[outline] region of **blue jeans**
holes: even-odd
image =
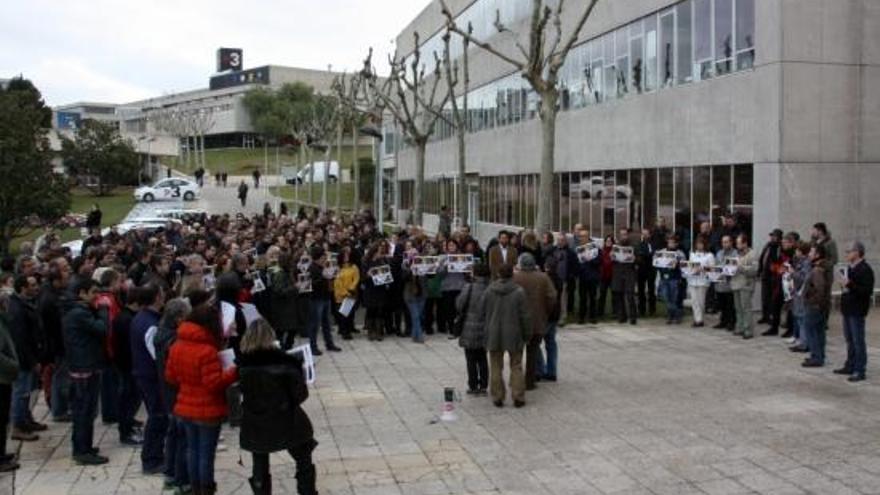
[[[162,398],[157,377],[145,377],[139,376],[135,378],[147,413],[147,419],[144,429],[144,435],[141,453],[142,469],[147,470],[152,470],[164,464],[164,441],[168,426],[168,416]]]
[[[556,321],[548,323],[546,333],[543,338],[546,355],[546,362],[543,353],[539,352],[537,355],[537,370],[540,376],[545,376],[556,377],[557,373],[558,351],[558,346],[556,341],[557,325]]]
[[[311,299],[309,302],[309,309],[308,334],[312,350],[318,349],[317,344],[317,339],[318,327],[321,327],[323,335],[325,347],[332,347],[334,344],[331,331],[330,316],[330,303],[328,299]]]
[[[680,289],[680,280],[669,278],[670,279],[661,278],[659,285],[659,294],[663,299],[667,308],[667,319],[677,321],[682,319],[683,311],[679,295]]]
[[[423,338],[422,318],[425,302],[425,297],[407,300],[406,304],[409,310],[411,321],[411,331],[413,340],[422,340]]]
[[[34,386],[35,374],[33,371],[22,371],[20,370],[17,377],[13,383],[12,392],[12,425],[18,427],[25,425],[34,421],[30,407],[30,396]]]
[[[181,418],[174,416],[170,416],[168,427],[165,439],[165,468],[164,473],[166,478],[173,480],[175,486],[181,487],[189,484],[189,475],[187,461],[187,452],[186,431],[184,426],[184,422]]]
[[[797,343],[805,348],[808,348],[808,343],[806,335],[805,315],[799,316],[794,316],[792,322],[795,328],[795,333],[797,336]]]
[[[97,413],[100,385],[100,372],[96,371],[86,378],[76,378],[70,377],[70,394],[72,413],[72,446],[73,456],[89,454],[93,446],[94,428],[94,423]]]
[[[825,312],[807,307],[805,321],[807,340],[807,346],[810,352],[810,360],[824,364],[825,360],[825,344],[826,338],[825,323]]]
[[[70,379],[66,362],[61,359],[56,359],[56,363],[52,378],[51,387],[51,412],[53,418],[58,418],[70,414],[70,409],[69,397],[70,395]]]
[[[866,371],[867,359],[867,353],[865,335],[865,317],[857,316],[844,316],[844,334],[847,345],[847,359],[844,367],[851,370],[853,375],[864,375]]]
[[[209,486],[214,484],[214,466],[217,444],[221,428],[220,424],[210,425],[183,420],[184,428],[186,433],[187,451],[187,462],[191,486]]]
[[[119,396],[119,382],[117,374],[113,368],[109,367],[102,370],[101,377],[101,383],[100,400],[102,421],[105,423],[113,423],[119,421],[119,410],[118,406]]]

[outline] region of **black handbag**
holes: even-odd
[[[457,337],[462,335],[463,331],[466,320],[471,298],[473,287],[473,282],[469,286],[466,299],[461,312],[458,314],[456,316],[453,327],[453,335]]]

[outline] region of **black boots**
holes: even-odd
[[[248,480],[253,491],[254,495],[272,495],[272,489],[271,476],[267,476],[263,479],[258,480],[252,477]]]
[[[297,478],[297,493],[300,495],[318,495],[316,488],[316,472],[314,464],[309,464],[305,466],[297,465],[296,480]]]

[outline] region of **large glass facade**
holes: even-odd
[[[550,204],[554,230],[569,231],[579,224],[588,229],[593,237],[615,234],[622,228],[639,229],[644,226],[652,226],[659,217],[663,217],[668,227],[681,235],[685,246],[690,246],[703,221],[717,225],[722,215],[732,212],[738,216],[740,224],[750,232],[752,220],[753,190],[753,165],[703,166],[557,173],[554,178],[553,199]],[[534,225],[538,201],[537,188],[538,174],[480,177],[480,221],[519,228],[528,228]],[[433,212],[442,194],[440,181],[435,181],[425,192],[437,188],[435,193],[426,194],[426,200],[435,204],[424,208],[426,212]]]
[[[560,72],[561,109],[569,110],[652,91],[661,88],[699,81],[753,67],[755,52],[755,15],[754,0],[685,0],[671,7],[636,20],[607,33],[581,43],[573,48]],[[519,73],[514,73],[470,91],[468,98],[468,130],[474,132],[514,124],[537,117],[539,98]],[[502,16],[530,15],[530,9],[517,10],[524,0],[479,0],[465,11],[473,10],[481,16],[491,15],[491,21],[474,23],[478,25],[491,27],[496,7],[501,9]],[[453,127],[441,119],[432,140],[442,140],[453,137]],[[443,112],[451,117],[451,104]],[[491,6],[491,10],[480,8],[483,4]]]

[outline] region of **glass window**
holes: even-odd
[[[582,222],[581,207],[581,200],[579,192],[580,180],[580,172],[574,172],[570,174],[568,190],[568,196],[570,205],[572,229],[577,224]]]
[[[604,75],[604,97],[609,100],[616,98],[617,94],[616,73],[614,51],[614,36],[612,32],[604,37],[605,54],[604,59],[605,64]]]
[[[733,22],[733,0],[715,0],[714,9],[714,13],[715,23],[714,27],[715,49],[715,58],[716,62],[715,67],[716,74],[723,75],[732,72],[733,46],[732,30]]]
[[[752,227],[753,205],[753,166],[749,164],[747,165],[738,165],[734,166],[734,204],[733,208],[740,226],[746,233],[753,233]]]
[[[571,204],[570,197],[570,174],[566,172],[559,174],[560,182],[559,206],[560,210],[560,224],[559,231],[570,229],[571,215],[570,208]]]
[[[714,65],[712,51],[713,46],[712,37],[712,0],[694,0],[694,6],[693,31],[694,36],[695,72],[695,76],[700,80],[708,79],[712,77]]]
[[[660,87],[666,87],[672,85],[674,81],[675,68],[674,63],[674,53],[675,19],[673,10],[660,17]]]
[[[668,227],[672,227],[673,223],[674,211],[673,177],[674,173],[672,168],[664,168],[658,170],[659,178],[659,194],[658,217],[664,218]]]
[[[643,69],[644,78],[643,87],[645,91],[653,91],[657,86],[657,54],[658,47],[657,16],[652,14],[646,18],[644,23],[645,37],[644,71]]]
[[[537,181],[535,175],[530,174],[526,176],[526,212],[524,226],[533,227],[535,223],[535,219],[537,200]]]
[[[712,218],[714,224],[720,224],[722,216],[729,212],[732,198],[732,186],[731,167],[728,165],[712,166]]]
[[[675,230],[679,235],[682,240],[682,246],[688,250],[690,249],[691,234],[692,232],[691,227],[692,223],[691,216],[691,167],[675,168]]]
[[[632,193],[629,183],[629,170],[616,171],[616,182],[614,191],[615,201],[615,233],[623,228],[630,228],[629,217],[629,210]]]
[[[629,90],[628,82],[630,77],[628,73],[630,68],[629,48],[630,48],[628,31],[625,27],[618,30],[615,35],[616,57],[616,79],[617,96],[622,98],[628,94]]]
[[[640,229],[643,224],[642,195],[643,170],[630,170],[629,199],[629,220],[628,224],[635,229]]]
[[[737,63],[737,70],[740,70],[752,68],[754,64],[755,53],[754,49],[755,43],[755,5],[754,0],[737,0],[735,5],[736,11],[736,41]]]
[[[657,205],[658,207],[658,178],[657,169],[645,169],[643,176],[643,208],[644,212],[643,227],[649,227],[653,225],[658,215]]]
[[[691,82],[693,80],[692,57],[692,0],[686,0],[677,5],[676,10],[677,21],[676,32],[677,54],[677,81],[679,84]]]
[[[612,171],[605,171],[602,177],[603,179],[601,192],[602,202],[602,229],[603,235],[615,234],[615,173]]]
[[[594,237],[603,237],[602,229],[603,223],[602,191],[604,187],[604,179],[600,172],[596,172],[591,175],[589,183],[589,188],[591,200],[592,223],[591,228],[591,235]]]
[[[631,62],[630,71],[630,86],[634,92],[639,93],[643,92],[644,64],[644,38],[642,32],[643,24],[640,19],[630,26],[630,32],[631,36],[630,45],[630,57]]]
[[[693,231],[698,234],[700,225],[704,222],[711,222],[710,208],[711,174],[711,167],[694,167],[693,172]]]

